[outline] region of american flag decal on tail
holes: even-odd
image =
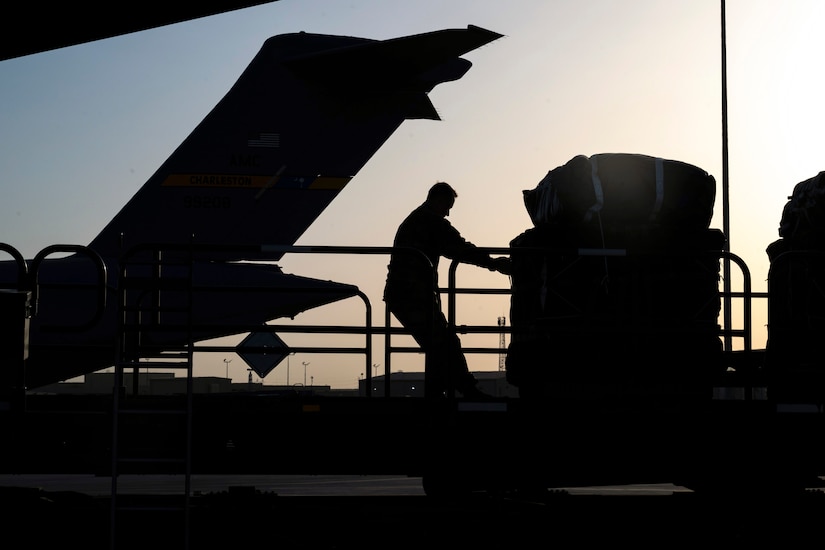
[[[260,132],[257,137],[248,140],[248,147],[274,148],[278,148],[280,145],[280,133],[272,133]]]

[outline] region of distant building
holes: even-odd
[[[175,378],[174,373],[168,372],[139,373],[136,380],[132,372],[124,372],[123,377],[123,387],[130,392],[135,389],[134,382],[137,381],[137,393],[144,395],[166,395],[186,392],[186,378]],[[112,372],[97,372],[84,375],[80,381],[63,382],[36,388],[28,393],[41,394],[112,394],[116,375]],[[196,393],[219,393],[231,391],[232,380],[216,377],[193,378],[193,388]]]
[[[244,392],[264,392],[270,394],[274,393],[293,396],[298,395],[310,395],[344,397],[367,396],[366,379],[358,380],[358,389],[334,389],[326,385],[265,385],[261,382],[234,382],[230,379],[221,377],[195,377],[192,381],[194,394],[210,394]],[[80,381],[62,382],[41,387],[29,391],[30,394],[111,394],[114,384],[114,372],[97,372],[85,375]],[[140,372],[137,376],[137,393],[141,395],[172,395],[185,393],[187,381],[185,377],[176,377],[172,372]],[[424,372],[397,372],[390,375],[390,395],[405,397],[424,397]],[[506,382],[505,372],[495,371],[482,371],[473,373],[479,382],[479,388],[486,393],[496,397],[518,397],[517,389]],[[385,395],[385,375],[372,377],[372,397],[381,397]],[[125,372],[123,376],[123,387],[126,392],[133,392],[135,379],[132,372]]]
[[[306,395],[357,396],[357,389],[333,389],[326,385],[315,385],[309,386],[297,385],[287,386],[265,385],[260,382],[234,382],[230,379],[221,377],[193,377],[193,393],[202,394],[210,394],[238,392],[258,392],[277,393],[287,395]],[[80,381],[63,382],[40,387],[30,391],[29,394],[93,394],[104,395],[112,393],[115,381],[113,372],[97,372],[84,375]],[[186,377],[176,377],[172,372],[154,372],[150,373],[140,372],[137,377],[137,393],[141,395],[170,395],[186,393]],[[131,372],[124,372],[123,377],[123,386],[126,392],[134,391],[135,378]]]
[[[398,372],[390,374],[390,396],[407,397],[424,397],[424,372]],[[478,381],[478,387],[484,392],[495,397],[518,397],[517,388],[509,384],[506,379],[505,372],[499,371],[480,371],[472,373]],[[380,397],[385,395],[386,379],[384,375],[372,377],[372,396]],[[366,396],[366,378],[359,380],[358,396]]]

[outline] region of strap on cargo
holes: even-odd
[[[655,171],[656,175],[655,179],[656,191],[656,199],[649,218],[651,222],[655,221],[661,209],[663,201],[664,186],[663,181],[663,158],[655,158]]]
[[[591,166],[591,178],[594,189],[595,203],[585,212],[584,221],[589,222],[592,218],[593,214],[598,212],[602,209],[604,202],[603,190],[601,181],[598,172],[598,165],[596,160],[592,158],[589,159]]]
[[[531,217],[532,222],[537,226],[550,221],[560,208],[558,202],[552,179],[552,172],[549,172],[539,183],[534,192],[536,196],[536,204],[534,210],[528,211]]]

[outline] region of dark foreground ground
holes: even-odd
[[[576,494],[559,490],[540,495],[486,494],[438,499],[421,495],[357,496],[347,495],[305,496],[285,495],[244,486],[192,496],[188,523],[171,496],[138,494],[118,497],[119,504],[136,508],[116,515],[116,536],[111,536],[112,507],[107,496],[21,487],[1,487],[3,548],[122,548],[153,550],[162,548],[301,549],[421,549],[436,545],[440,548],[590,548],[629,544],[634,547],[695,548],[712,544],[719,548],[762,547],[792,548],[809,546],[822,538],[821,528],[825,510],[825,494],[814,491],[792,496],[712,498],[684,491],[644,496],[622,491],[606,494]],[[170,510],[158,509],[169,503]]]

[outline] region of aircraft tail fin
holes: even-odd
[[[439,119],[426,94],[440,83],[461,78],[471,66],[461,55],[502,36],[472,25],[466,29],[451,29],[382,41],[351,37],[298,33],[270,37],[232,88],[89,246],[105,257],[119,256],[134,246],[149,243],[204,243],[220,245],[245,244],[244,255],[224,253],[226,259],[256,259],[248,245],[263,244],[292,245],[406,118]]]

